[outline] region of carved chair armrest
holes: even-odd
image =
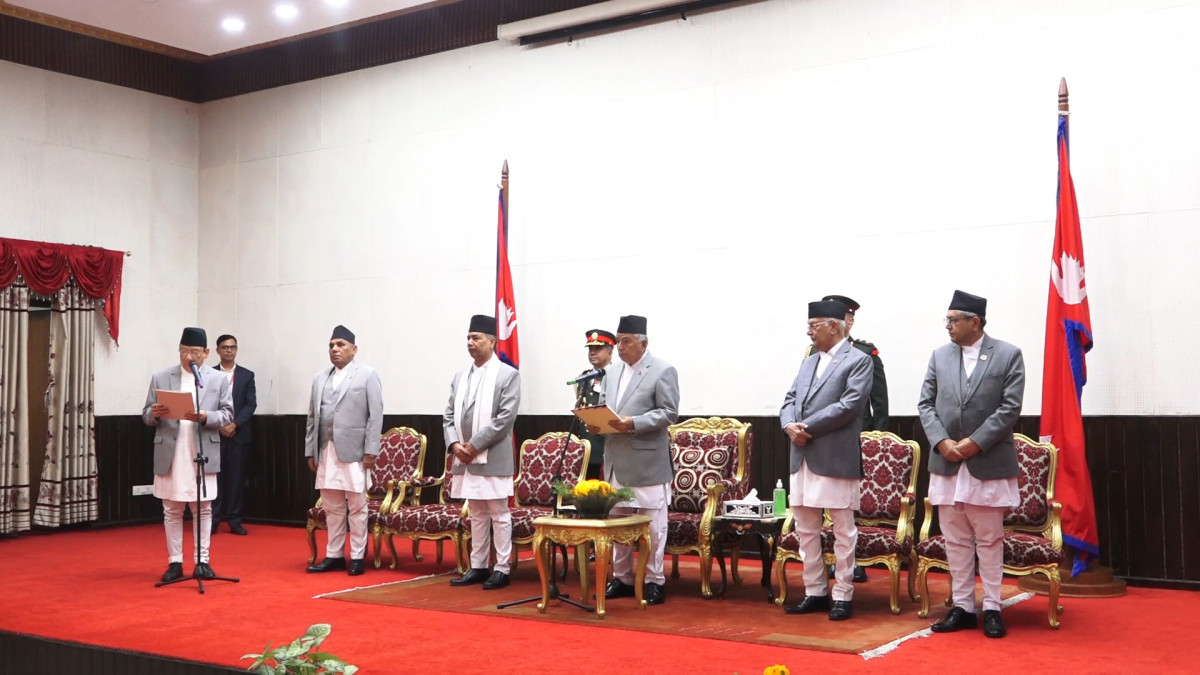
[[[1049,503],[1050,511],[1043,534],[1044,537],[1050,540],[1055,548],[1061,551],[1063,546],[1062,539],[1061,519],[1062,503],[1056,499],[1052,499]]]
[[[710,484],[707,489],[707,497],[704,510],[701,518],[702,528],[704,523],[710,523],[724,501],[723,496],[729,488],[736,485],[736,481],[729,479],[723,479]]]
[[[918,541],[924,541],[928,539],[934,515],[929,498],[925,496],[924,501],[924,508],[925,510]]]

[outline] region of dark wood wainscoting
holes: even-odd
[[[1111,565],[1120,576],[1146,583],[1200,587],[1200,419],[1193,417],[1092,417],[1085,420],[1103,563]],[[247,518],[252,521],[302,526],[305,511],[318,497],[303,457],[304,415],[266,416],[254,419],[254,447],[248,469]],[[97,417],[97,439],[100,474],[101,525],[151,521],[161,518],[159,502],[152,497],[130,497],[132,486],[151,483],[151,430],[136,416]],[[752,475],[760,494],[769,494],[776,479],[788,475],[787,444],[775,417],[740,417],[754,427]],[[384,427],[409,426],[428,436],[430,445],[425,468],[427,474],[440,473],[443,457],[440,415],[386,415]],[[546,432],[569,430],[572,417],[564,415],[526,415],[519,418],[514,432],[518,439],[534,438]],[[891,430],[902,437],[920,442],[923,452],[919,495],[927,493],[928,443],[915,416],[892,418]],[[1038,433],[1038,418],[1023,417],[1016,430],[1036,439]],[[918,512],[918,527],[924,513]]]

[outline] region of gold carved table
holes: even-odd
[[[595,546],[596,575],[597,579],[596,614],[600,619],[606,615],[604,589],[614,543],[632,545],[637,541],[638,553],[635,569],[635,598],[640,609],[644,609],[643,591],[646,567],[650,551],[649,516],[632,515],[607,519],[582,519],[555,517],[540,517],[533,520],[535,530],[533,544],[542,591],[542,601],[537,607],[540,613],[545,613],[550,599],[549,567],[552,545],[576,546],[580,566],[581,598],[587,598],[589,589],[586,560],[591,546]]]

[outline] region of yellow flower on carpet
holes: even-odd
[[[776,665],[770,666],[765,669],[763,675],[790,675],[790,671],[785,665]]]

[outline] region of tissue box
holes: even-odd
[[[759,519],[767,519],[775,517],[773,501],[738,501],[730,500],[723,503],[723,517],[730,518]]]

